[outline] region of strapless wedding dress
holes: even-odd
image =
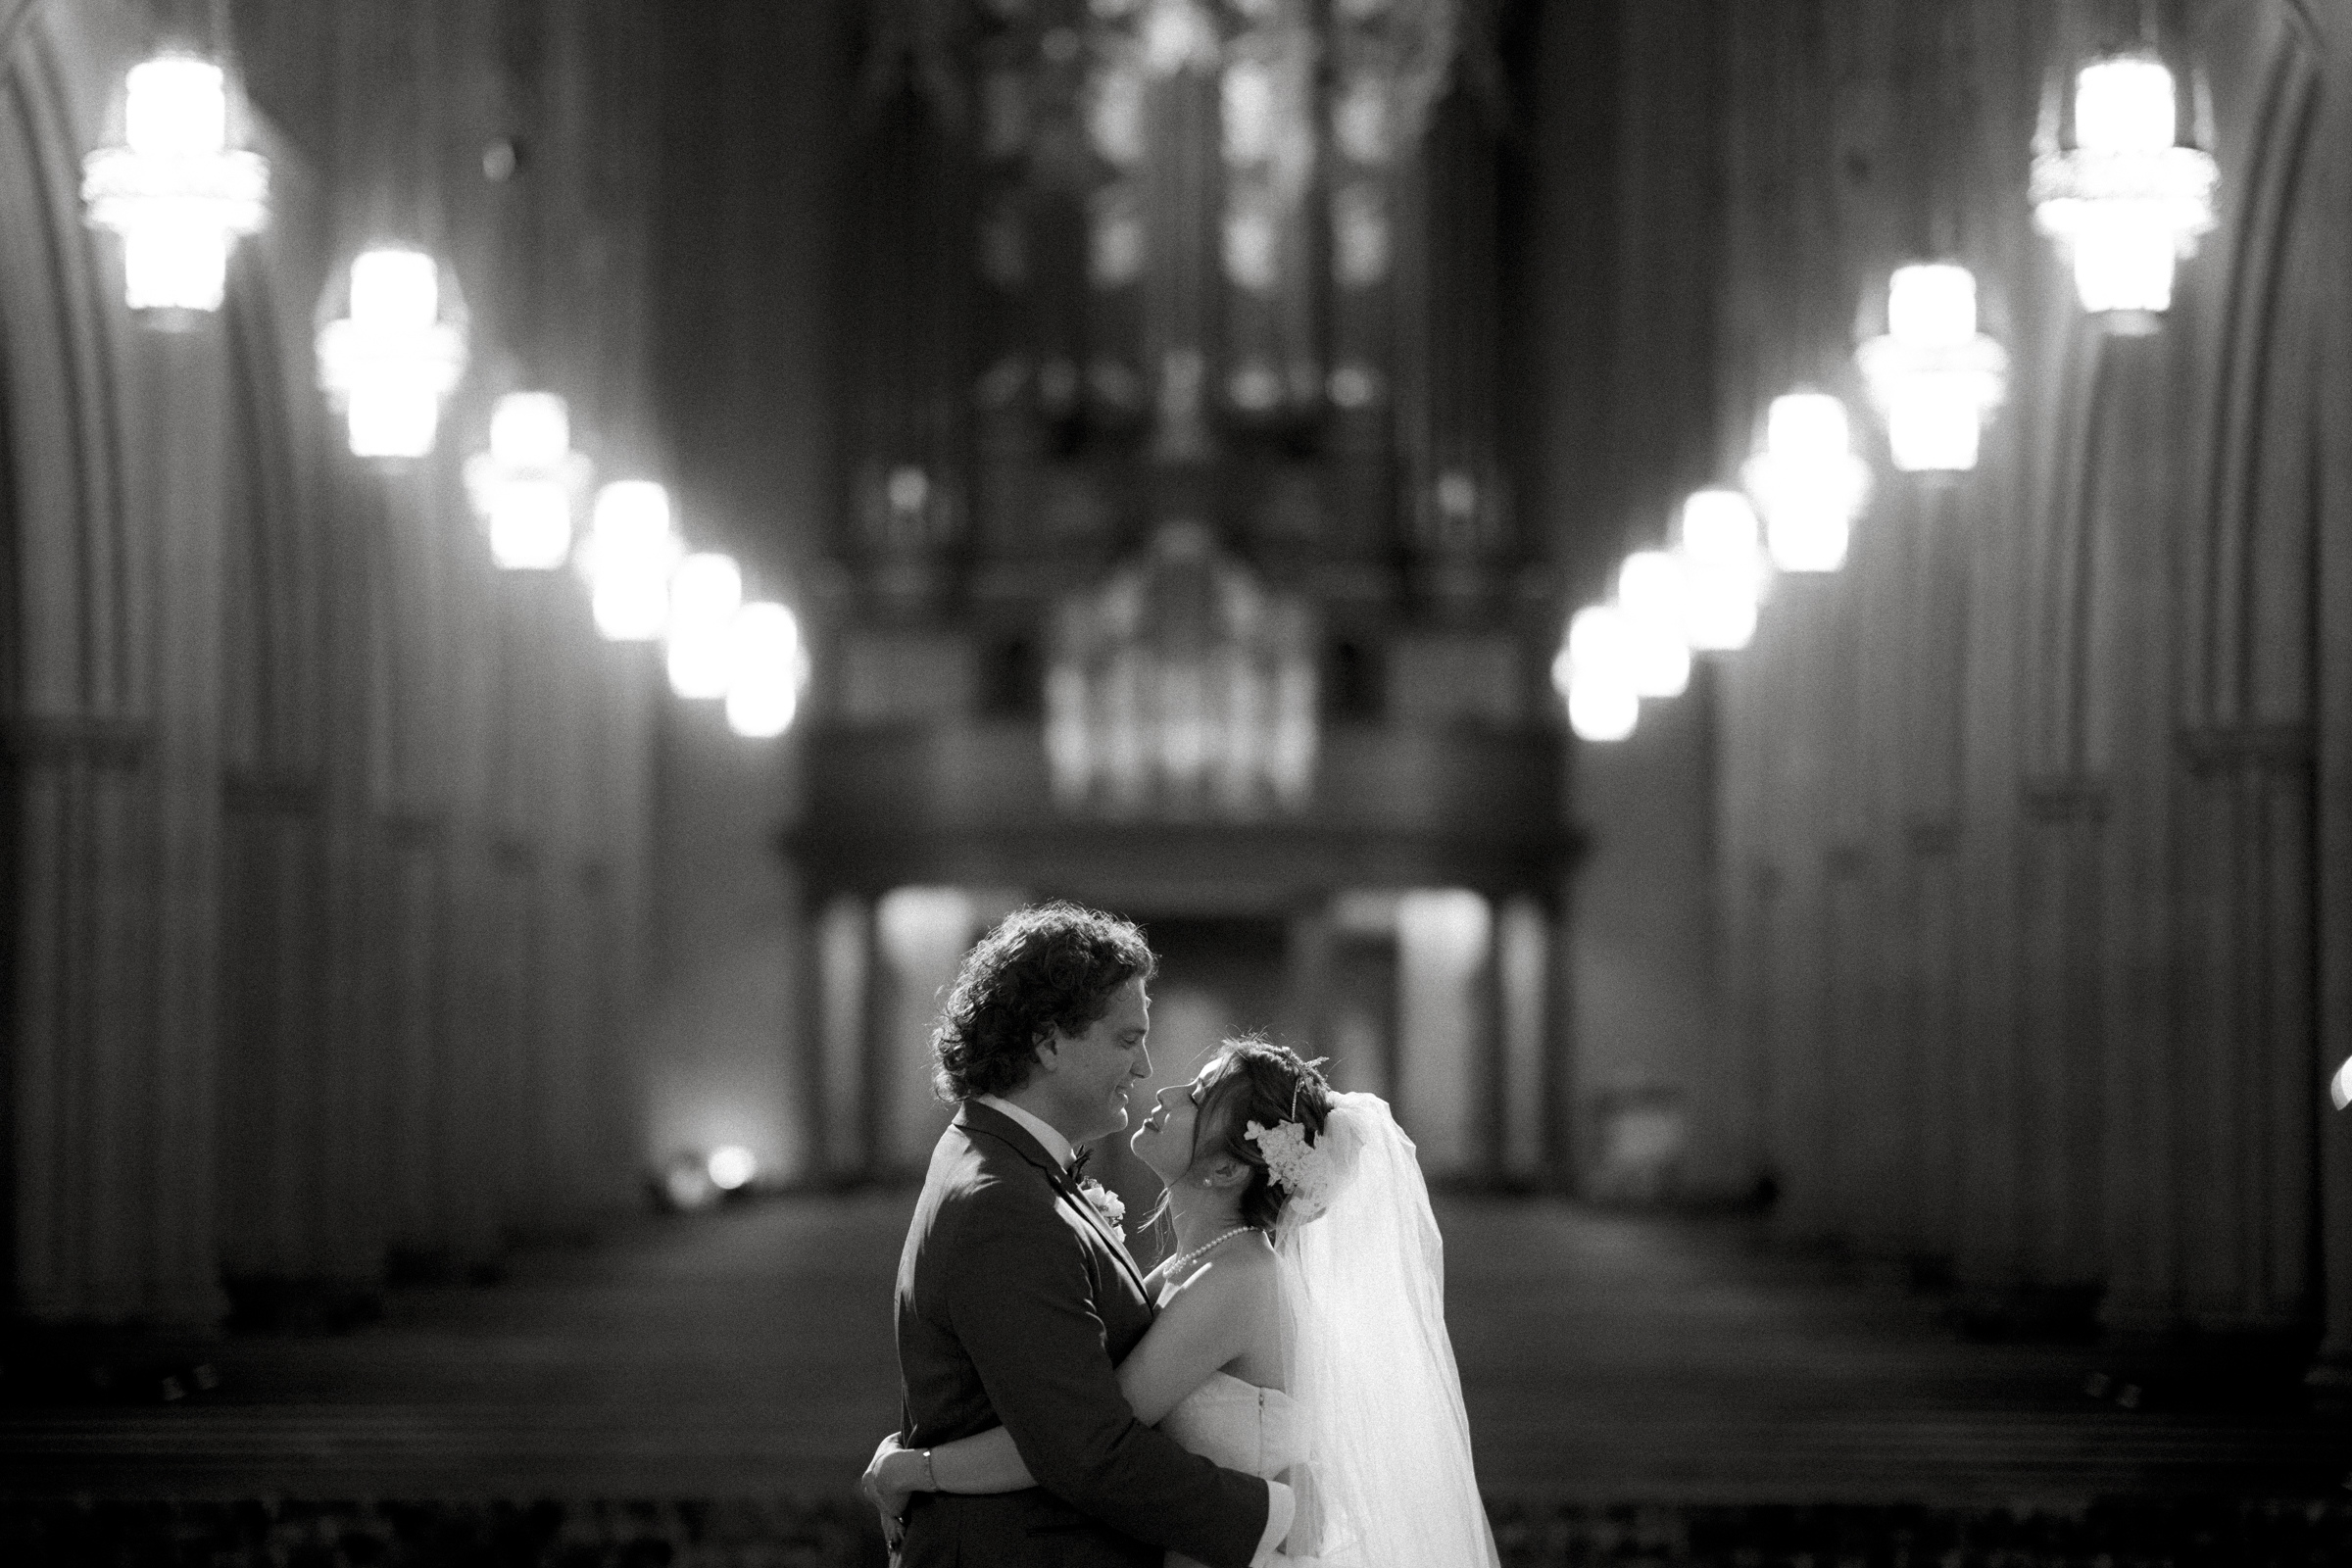
[[[1184,1398],[1162,1420],[1158,1428],[1190,1451],[1203,1455],[1223,1467],[1274,1480],[1303,1457],[1304,1446],[1297,1407],[1288,1394],[1250,1384],[1219,1371]],[[1201,1568],[1195,1560],[1172,1552],[1166,1555],[1165,1568]]]

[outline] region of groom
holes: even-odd
[[[1262,1564],[1288,1534],[1294,1503],[1289,1488],[1217,1466],[1135,1419],[1113,1372],[1151,1325],[1154,1308],[1115,1229],[1079,1191],[1074,1148],[1126,1127],[1130,1092],[1149,1076],[1147,992],[1155,961],[1139,929],[1124,920],[1060,902],[1013,912],[967,955],[933,1038],[939,1087],[959,1108],[937,1145],[904,1249],[895,1292],[904,1446],[919,1450],[1003,1424],[1040,1486],[995,1496],[914,1493],[905,1521],[904,1568],[952,1568],[957,1564],[1158,1568],[1167,1549],[1218,1568]]]

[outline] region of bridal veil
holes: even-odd
[[[1276,1239],[1285,1287],[1288,1382],[1307,1434],[1307,1459],[1298,1475],[1298,1523],[1290,1539],[1290,1554],[1333,1568],[1496,1568],[1499,1559],[1479,1494],[1455,1357],[1444,1323],[1444,1250],[1412,1144],[1377,1096],[1338,1094],[1316,1148],[1334,1161],[1332,1193],[1322,1216],[1280,1227]]]

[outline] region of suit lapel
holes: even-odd
[[[969,1132],[993,1136],[1009,1146],[1042,1172],[1061,1201],[1073,1207],[1093,1232],[1104,1241],[1121,1264],[1149,1307],[1152,1299],[1142,1273],[1120,1238],[1111,1232],[1105,1220],[1076,1188],[1063,1169],[1023,1127],[992,1107],[965,1101],[958,1109],[956,1120]]]
[[[1143,1276],[1124,1244],[1123,1239],[1111,1230],[1108,1223],[1081,1192],[1075,1190],[1063,1174],[1050,1173],[1062,1200],[1076,1208],[1095,1230],[1110,1247],[1147,1301],[1151,1299]]]

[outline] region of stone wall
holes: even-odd
[[[570,398],[577,445],[626,465],[641,382],[645,169],[631,7],[247,1],[226,9],[230,37],[186,38],[188,8],[24,6],[0,33],[6,453],[0,510],[11,564],[0,726],[7,739],[6,1169],[9,1309],[29,1319],[212,1323],[235,1299],[260,1313],[362,1311],[389,1265],[480,1267],[515,1233],[569,1228],[627,1200],[638,1176],[625,1029],[639,987],[654,666],[645,651],[602,645],[571,573],[527,580],[495,571],[459,479],[497,393],[544,385]],[[122,310],[119,242],[82,224],[79,160],[120,133],[122,72],[172,38],[232,54],[252,102],[247,137],[272,160],[271,227],[236,250],[225,308],[183,333],[159,332]],[[391,473],[350,459],[316,384],[311,334],[336,270],[367,240],[416,242],[451,261],[471,310],[473,364],[431,458]]]
[[[2223,208],[2155,336],[2109,336],[2078,310],[2065,264],[2034,226],[2025,182],[2037,108],[2092,9],[1991,2],[1931,8],[1845,0],[1735,7],[1723,30],[1725,212],[1717,318],[1722,473],[1735,472],[1765,401],[1802,379],[1861,401],[1851,330],[1899,260],[1952,254],[1977,271],[1987,325],[2012,355],[2012,384],[1976,472],[1937,488],[1886,467],[1841,574],[1777,584],[1756,642],[1723,668],[1716,881],[1731,1059],[1721,1081],[1743,1157],[1778,1181],[1788,1233],[1936,1261],[1989,1301],[2094,1303],[2111,1330],[2327,1334],[2336,1367],[2352,1326],[2351,1129],[2325,1104],[2324,1082],[2352,1045],[2344,983],[2343,759],[2352,713],[2339,642],[2352,491],[2345,483],[2344,142],[2350,16],[2338,5],[2197,2],[2161,8],[2164,40],[2209,81]]]

